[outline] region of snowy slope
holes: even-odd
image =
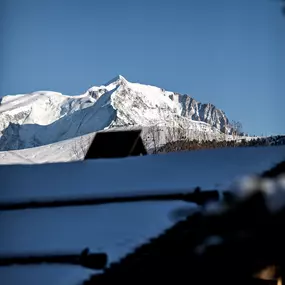
[[[3,97],[0,103],[0,150],[13,150],[45,145],[112,127],[133,126],[165,126],[176,127],[181,126],[194,137],[198,132],[215,136],[221,135],[221,129],[230,131],[229,122],[224,113],[211,104],[203,104],[186,95],[182,95],[152,86],[128,82],[123,76],[119,76],[104,85],[90,88],[86,93],[76,96],[67,96],[60,93],[45,91]]]
[[[64,162],[82,160],[93,139],[96,132],[85,135],[42,146],[18,150],[0,151],[0,164],[32,164],[43,163]],[[144,127],[142,130],[142,137],[145,145],[149,152],[149,154],[154,147],[154,143],[157,147],[164,144],[169,141],[168,132],[169,129],[165,127]],[[210,139],[217,138],[229,140],[234,138],[230,135],[222,135],[217,137],[214,134],[197,131],[187,132],[196,139]],[[128,126],[126,127],[116,127],[104,130],[103,132],[107,131],[127,129],[137,129],[137,127]],[[234,140],[244,139],[249,140],[255,138],[251,137],[235,137]]]
[[[138,157],[129,157],[121,159],[102,159],[79,161],[67,163],[61,163],[17,165],[0,165],[0,174],[1,184],[0,201],[7,201],[15,199],[29,199],[33,197],[55,197],[83,195],[91,195],[100,193],[104,195],[113,195],[120,192],[135,194],[145,190],[155,191],[182,190],[188,190],[197,186],[210,189],[218,187],[222,190],[227,188],[232,180],[242,175],[254,173],[270,167],[273,164],[285,159],[285,146],[276,146],[272,147],[250,147],[215,149],[153,155]],[[207,179],[200,180],[205,174]],[[12,173],[18,176],[14,180]]]
[[[65,162],[83,159],[85,153],[90,145],[92,139],[95,133],[91,133],[91,134],[59,142],[52,144],[42,146],[19,150],[4,151],[0,152],[0,164],[27,164],[44,163],[61,162]]]
[[[79,162],[36,165],[0,165],[0,178],[1,182],[0,201],[40,199],[55,197],[87,196],[92,195],[100,196],[145,193],[171,192],[184,190],[188,191],[197,186],[207,189],[217,188],[222,189],[228,188],[239,176],[251,174],[258,174],[285,159],[285,146],[244,148],[233,148],[197,151],[140,157],[133,157],[121,159],[95,160]],[[0,227],[5,230],[0,233],[0,254],[61,250],[62,251],[81,250],[87,246],[93,251],[106,251],[110,257],[110,262],[117,260],[130,251],[150,238],[156,236],[175,222],[168,216],[178,208],[186,207],[186,203],[178,202],[132,203],[91,207],[31,210],[0,213]],[[91,274],[92,271],[72,266],[53,266],[43,265],[29,267],[17,266],[6,268],[0,267],[0,283],[4,285],[15,285],[21,283],[32,285],[77,285]],[[188,207],[194,207],[191,203]]]

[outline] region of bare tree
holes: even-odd
[[[241,135],[242,131],[242,126],[241,122],[233,120],[231,124],[232,128],[232,134],[234,139],[238,138],[236,137],[240,135]]]
[[[160,128],[157,126],[153,126],[149,128],[149,132],[150,138],[152,144],[153,152],[154,154],[158,153],[160,145]]]
[[[183,149],[183,147],[189,140],[189,130],[187,129],[182,125],[174,125],[173,123],[173,125],[166,128],[165,141],[166,144],[172,144],[171,151],[178,151],[182,149]]]
[[[177,126],[170,126],[166,128],[166,132],[165,139],[166,137],[166,142],[172,142],[176,141],[181,140],[183,136],[181,128]]]

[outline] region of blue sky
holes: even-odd
[[[191,95],[199,101],[212,103],[225,111],[229,118],[241,121],[245,131],[254,134],[268,134],[285,133],[285,19],[282,15],[278,0],[150,0],[0,0],[0,95],[22,93],[40,90],[53,90],[68,94],[80,94],[93,85],[103,84],[118,74],[122,75],[130,81],[145,83],[158,86],[170,90]]]

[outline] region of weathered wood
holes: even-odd
[[[201,205],[211,201],[219,201],[219,192],[216,190],[202,191],[197,187],[196,190],[192,192],[186,193],[155,194],[146,194],[130,196],[108,197],[91,197],[71,199],[34,201],[24,202],[20,202],[0,203],[0,211],[7,211],[18,210],[31,209],[48,208],[69,207],[88,206],[92,205],[94,206],[103,204],[116,203],[128,203],[132,202],[153,201],[174,201],[176,200],[194,203]]]
[[[93,269],[100,270],[106,267],[107,261],[107,254],[103,253],[89,253],[87,249],[80,254],[53,254],[29,255],[7,256],[0,256],[0,267],[6,266],[17,265],[31,265],[44,263],[49,264],[67,264],[78,265],[89,268]]]

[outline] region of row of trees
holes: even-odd
[[[204,149],[208,149],[228,147],[244,147],[278,145],[285,144],[285,136],[260,137],[250,138],[242,132],[242,124],[237,121],[233,121],[231,125],[232,127],[232,132],[230,137],[225,134],[222,134],[219,139],[211,138],[211,135],[206,132],[201,132],[191,133],[192,130],[186,129],[182,127],[173,127],[169,128],[153,127],[151,128],[147,139],[151,141],[150,147],[151,153],[160,153]]]
[[[191,140],[170,142],[161,147],[157,150],[157,153],[164,153],[178,151],[200,150],[201,149],[211,149],[229,147],[244,147],[261,146],[270,145],[269,141],[264,140],[257,138],[259,139],[250,140],[246,140],[244,139],[240,141],[230,140],[232,141],[216,141],[218,140],[205,141]]]

